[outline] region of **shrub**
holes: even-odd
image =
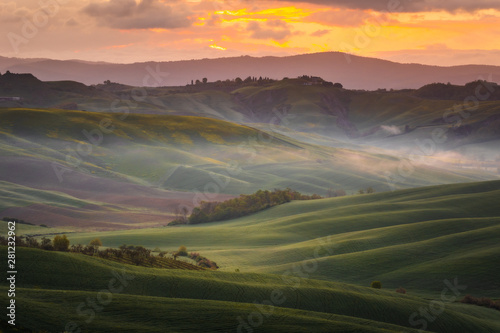
[[[380,289],[382,288],[382,285],[380,281],[373,281],[371,284],[372,289],[373,288]]]
[[[181,245],[178,250],[177,253],[178,256],[188,256],[188,254],[186,246],[182,245]]]
[[[396,290],[397,293],[406,294],[406,289],[405,289],[401,287],[400,287],[397,289]]]
[[[41,249],[46,250],[54,250],[54,248],[51,240],[45,237],[44,236],[41,240]]]
[[[39,248],[40,246],[39,242],[35,239],[35,238],[27,236],[26,239],[25,243],[27,247],[35,248]]]
[[[61,235],[56,235],[53,240],[53,246],[56,251],[68,251],[70,242],[69,241],[66,235],[60,236]]]
[[[94,238],[96,239],[91,240],[89,244],[90,246],[99,247],[103,245],[101,240],[98,238]]]
[[[498,310],[500,310],[500,301],[496,301],[496,302],[489,298],[483,297],[480,298],[474,297],[470,295],[466,295],[460,302],[463,303],[486,307]]]

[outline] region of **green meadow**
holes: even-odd
[[[261,312],[262,320],[256,317],[249,322],[259,324],[255,332],[305,332],[314,327],[314,332],[417,332],[422,326],[422,316],[413,314],[441,301],[444,307],[432,321],[425,320],[429,332],[497,332],[500,328],[497,310],[458,303],[466,294],[499,299],[498,265],[494,263],[500,254],[500,212],[496,204],[500,198],[500,181],[430,187],[375,194],[288,203],[253,215],[233,220],[203,225],[92,233],[68,233],[71,244],[85,244],[98,236],[106,247],[117,247],[122,244],[133,244],[173,251],[181,244],[216,261],[221,268],[217,271],[193,271],[154,269],[121,264],[83,255],[18,248],[17,257],[19,267],[18,281],[19,322],[28,327],[52,331],[61,328],[69,322],[77,323],[86,332],[110,332],[117,329],[133,331],[139,327],[145,331],[156,332],[160,326],[170,332],[194,331],[221,332],[237,332],[241,317],[248,324],[248,316],[259,310],[254,303],[267,304],[274,297],[276,302]],[[77,307],[106,287],[113,276],[112,271],[124,272],[131,277],[126,287],[89,322],[84,311],[76,312]],[[441,299],[442,291],[450,286],[458,287],[456,296],[450,292],[445,303]],[[368,287],[374,279],[383,282],[381,291]],[[19,232],[25,234],[34,231],[32,226],[19,226]],[[398,287],[406,288],[407,294],[395,293]]]

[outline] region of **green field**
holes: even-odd
[[[500,182],[490,182],[451,185],[405,190],[393,192],[309,201],[297,201],[234,220],[200,225],[95,233],[78,233],[71,235],[70,240],[74,243],[87,244],[92,238],[99,237],[105,246],[117,247],[123,244],[141,245],[152,249],[158,247],[163,250],[174,250],[181,245],[186,245],[189,251],[198,252],[218,263],[223,271],[234,271],[272,273],[280,274],[298,267],[319,251],[322,256],[316,260],[318,268],[307,275],[314,278],[365,285],[374,280],[382,280],[388,288],[402,287],[422,291],[435,292],[440,290],[443,280],[459,276],[470,292],[499,297],[500,284],[494,280],[497,272],[493,262],[500,253],[500,247],[497,241],[500,234],[500,210],[496,204],[500,198]]]
[[[98,236],[106,247],[116,247],[125,243],[173,251],[181,244],[217,262],[222,269],[215,271],[191,271],[155,269],[125,265],[83,255],[18,248],[17,257],[20,272],[17,283],[19,288],[19,319],[26,327],[50,330],[60,329],[69,321],[77,322],[90,332],[110,332],[119,328],[154,332],[161,328],[170,332],[196,331],[219,332],[236,332],[239,324],[238,317],[246,318],[256,310],[254,302],[264,303],[277,295],[283,296],[255,332],[278,332],[320,332],[413,332],[422,327],[421,316],[411,317],[413,313],[437,304],[444,289],[457,285],[456,296],[445,303],[433,321],[426,320],[429,332],[497,332],[500,328],[499,311],[458,303],[467,293],[479,297],[499,298],[498,265],[494,264],[500,253],[500,210],[496,204],[500,198],[500,181],[429,187],[368,195],[288,203],[250,216],[229,221],[202,225],[123,231],[69,234],[70,242],[86,244]],[[113,275],[110,271],[123,271],[135,278],[89,323],[84,322],[85,316],[74,311],[77,306],[106,287]],[[368,288],[372,280],[382,281],[382,290]],[[17,233],[30,233],[34,227],[19,225]],[[408,290],[405,295],[394,292],[399,286]]]
[[[390,290],[380,290],[340,283],[298,278],[287,280],[278,275],[151,269],[120,264],[75,254],[58,253],[19,248],[17,252],[18,270],[16,285],[17,322],[27,329],[54,331],[72,331],[77,325],[84,332],[156,332],[160,331],[173,332],[239,332],[240,319],[260,332],[384,332],[416,332],[420,325],[411,325],[409,319],[420,308],[429,308],[429,300],[416,294],[402,295]],[[446,302],[445,308],[434,321],[427,323],[430,332],[457,332],[461,329],[470,332],[496,332],[500,327],[494,310]],[[255,302],[266,305],[260,312]],[[2,294],[6,294],[8,288],[1,286]],[[117,276],[121,277],[122,285],[118,284]],[[110,280],[114,292],[110,293]],[[93,300],[96,307],[91,306]]]

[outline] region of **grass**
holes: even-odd
[[[18,266],[16,304],[22,304],[17,311],[17,321],[27,328],[52,331],[63,330],[68,322],[73,321],[86,330],[94,332],[127,331],[157,331],[162,328],[172,332],[217,331],[227,332],[236,331],[239,324],[238,317],[247,319],[258,308],[252,303],[280,299],[270,308],[273,313],[265,317],[259,330],[265,332],[306,332],[312,329],[316,332],[330,331],[341,332],[399,332],[403,329],[408,332],[416,332],[416,327],[410,326],[408,319],[420,307],[429,307],[429,301],[416,295],[403,295],[387,290],[379,290],[340,283],[307,279],[287,280],[277,275],[155,269],[125,265],[87,256],[22,248],[17,248],[17,258]],[[448,303],[443,313],[433,322],[429,322],[429,332],[456,332],[461,329],[472,332],[495,332],[499,327],[492,310],[475,307],[471,309],[461,304]],[[120,293],[113,294],[110,302],[95,312],[95,318],[86,323],[89,318],[86,302],[103,298],[98,293],[106,290],[117,272],[126,283]],[[0,289],[6,292],[5,281]]]
[[[9,188],[13,186],[2,182],[2,209],[31,206],[40,202],[52,206],[44,197],[53,197],[53,193],[43,194],[44,190],[67,193],[59,201],[88,201],[89,196],[99,197],[107,193],[102,188],[82,196],[71,191],[84,179],[95,176],[84,183],[99,183],[99,179],[130,183],[148,188],[152,185],[164,190],[199,192],[216,192],[233,195],[255,192],[259,189],[292,188],[304,193],[325,195],[330,188],[346,190],[349,194],[370,186],[379,191],[387,191],[390,187],[384,174],[387,170],[398,175],[399,161],[390,155],[338,148],[305,142],[276,132],[270,137],[260,130],[220,120],[190,116],[130,114],[124,119],[122,113],[101,113],[52,109],[18,108],[1,108],[0,113],[0,152],[7,158],[0,162],[0,168],[7,182],[21,184],[38,194],[32,197],[15,193]],[[458,170],[449,171],[425,166],[417,166],[414,173],[396,184],[395,188],[403,188],[444,183],[486,180],[493,176],[478,171]],[[116,129],[110,133],[104,133],[93,145],[84,133],[98,130],[102,120],[108,121]],[[58,180],[52,166],[54,162],[72,171],[63,176],[76,180]],[[220,101],[220,95],[204,92],[199,101]],[[322,92],[325,87],[316,87],[314,93]],[[102,206],[101,199],[93,203]],[[41,212],[39,216],[53,217]],[[71,200],[67,195],[76,196]]]
[[[71,235],[70,242],[86,244],[95,237],[99,237],[105,246],[117,247],[123,244],[132,244],[165,250],[172,250],[183,244],[191,251],[199,252],[217,262],[222,270],[281,274],[299,267],[316,254],[320,255],[316,262],[318,266],[314,272],[308,273],[309,277],[333,281],[339,281],[367,286],[374,280],[381,280],[386,288],[395,289],[401,286],[410,291],[437,293],[442,289],[444,280],[457,278],[468,287],[467,292],[498,298],[500,286],[495,279],[499,272],[493,262],[500,252],[497,240],[500,235],[500,213],[497,203],[500,196],[500,181],[490,182],[449,185],[397,191],[393,192],[309,201],[298,201],[276,207],[239,219],[202,225],[95,233],[79,233]]]
[[[68,234],[71,243],[86,243],[98,236],[106,247],[114,247],[126,243],[167,250],[175,249],[181,244],[216,261],[222,269],[195,271],[141,267],[77,254],[45,251],[18,247],[16,252],[17,277],[16,281],[17,321],[30,330],[61,331],[72,321],[85,332],[137,331],[152,332],[163,330],[171,332],[238,332],[239,325],[257,322],[261,326],[249,328],[264,332],[415,332],[423,328],[422,308],[430,311],[450,284],[459,286],[456,296],[443,304],[443,311],[432,320],[425,320],[428,332],[497,332],[500,328],[497,310],[458,303],[466,294],[499,298],[498,267],[495,262],[500,254],[500,212],[497,204],[500,197],[500,181],[492,181],[411,189],[384,193],[289,203],[239,219],[202,225],[109,232]],[[89,319],[89,302],[100,298],[118,273],[128,278],[125,287]],[[276,298],[280,296],[259,319],[259,305]],[[374,279],[382,282],[382,289],[368,288]],[[397,287],[405,287],[407,294],[395,293]],[[0,283],[0,289],[6,292],[6,281]],[[6,256],[2,256],[0,265],[6,266]],[[23,226],[27,231],[36,227]]]

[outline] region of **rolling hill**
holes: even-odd
[[[497,332],[500,328],[496,310],[457,303],[466,294],[498,298],[497,266],[500,212],[495,204],[500,196],[500,181],[430,187],[359,196],[290,203],[247,217],[221,223],[147,230],[97,233],[106,247],[133,242],[151,247],[175,248],[181,243],[214,259],[222,266],[222,271],[188,271],[152,269],[121,264],[82,255],[18,248],[17,256],[22,274],[18,274],[18,301],[24,303],[18,310],[18,319],[27,329],[62,330],[70,323],[88,331],[109,332],[118,329],[157,332],[159,327],[172,332],[203,330],[207,332],[259,331],[264,332],[416,332],[421,328],[431,332]],[[126,283],[119,293],[114,293],[105,305],[98,305],[90,321],[89,301],[102,299],[104,290],[118,273]],[[456,297],[449,295],[438,312],[432,306],[440,302],[443,290],[458,285]],[[97,234],[70,234],[70,241],[86,243]],[[364,287],[376,279],[383,282],[382,290]],[[19,233],[28,232],[35,226],[19,226]],[[395,293],[394,289],[401,286],[407,289],[407,294]],[[422,311],[427,310],[436,314],[426,320]]]
[[[304,193],[325,195],[329,188],[343,188],[349,193],[371,186],[378,191],[427,185],[490,179],[496,176],[483,171],[454,168],[445,169],[427,165],[417,166],[414,173],[397,184],[388,183],[386,172],[398,173],[400,161],[387,153],[373,149],[364,151],[331,147],[302,141],[280,133],[214,119],[190,116],[138,114],[124,112],[104,113],[56,109],[4,108],[0,110],[0,151],[4,158],[0,162],[3,205],[0,215],[20,218],[38,224],[102,228],[122,228],[162,225],[173,219],[179,206],[187,206],[191,209],[200,200],[219,200],[243,193],[252,193],[259,189],[292,188]],[[65,198],[56,206],[54,197]]]
[[[290,270],[299,269],[319,251],[322,257],[317,260],[317,269],[307,274],[309,277],[334,281],[367,285],[374,280],[383,281],[388,288],[402,287],[421,291],[436,292],[441,291],[443,280],[457,277],[468,286],[468,292],[500,297],[494,262],[500,251],[497,241],[500,230],[500,211],[496,204],[500,196],[500,181],[447,185],[404,190],[392,192],[308,201],[296,201],[269,209],[250,216],[228,221],[189,226],[81,234],[71,235],[72,242],[85,244],[95,237],[99,237],[105,246],[117,247],[124,243],[168,250],[174,249],[183,243],[190,251],[199,252],[216,261],[222,270],[231,271],[238,268],[242,271],[282,274]]]

